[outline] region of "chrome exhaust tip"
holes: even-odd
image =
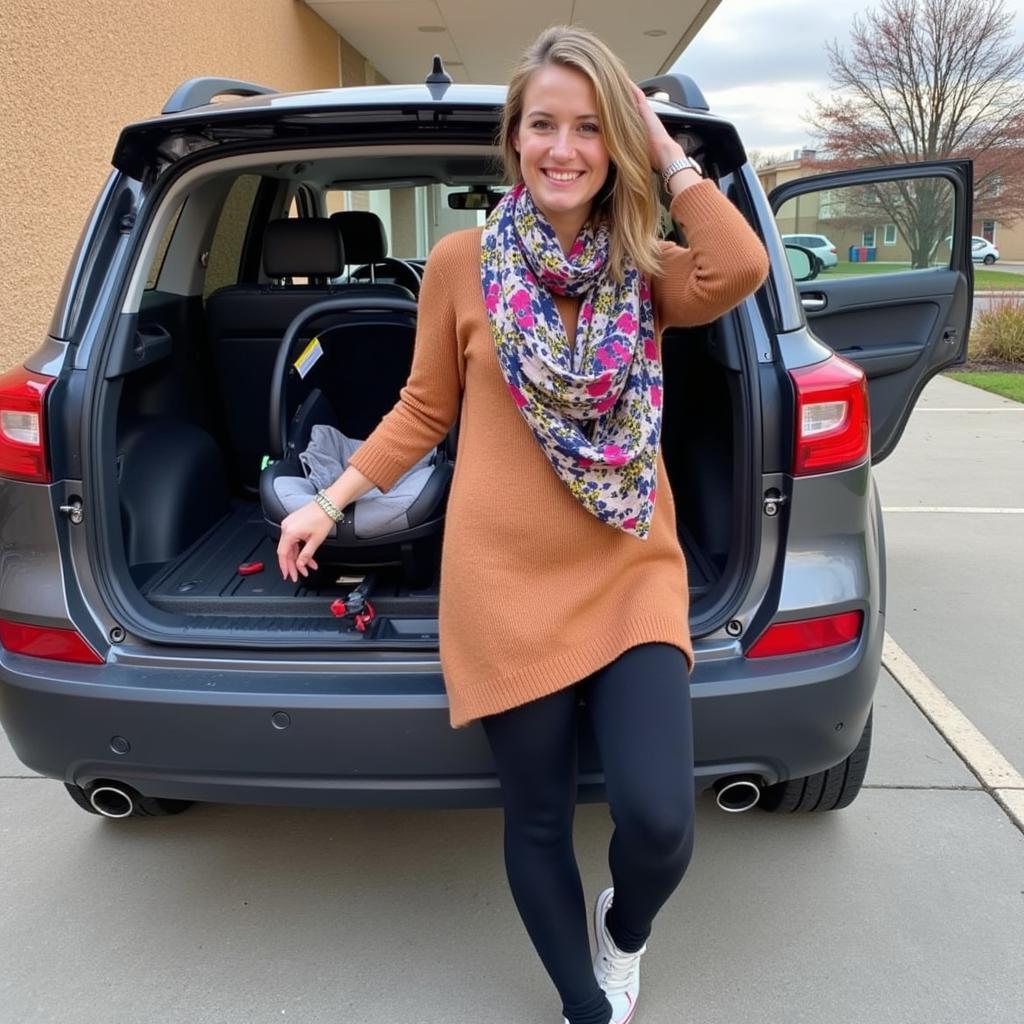
[[[730,813],[739,813],[753,808],[758,802],[762,790],[761,781],[755,776],[731,776],[718,780],[714,785],[716,802],[719,808]]]
[[[89,799],[94,809],[100,814],[109,818],[125,818],[131,816],[135,807],[133,796],[130,791],[117,785],[104,783],[93,787],[88,791]]]

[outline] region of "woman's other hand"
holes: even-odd
[[[317,569],[319,564],[312,558],[314,553],[331,531],[335,524],[316,502],[311,501],[288,515],[281,521],[281,535],[277,550],[278,559],[283,579],[291,578],[292,582],[297,582],[299,572],[306,578],[309,574],[307,566]]]
[[[638,112],[647,131],[648,141],[648,154],[652,169],[659,174],[673,161],[686,156],[682,146],[670,136],[661,121],[652,109],[644,93],[635,83],[631,84]]]

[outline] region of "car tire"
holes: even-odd
[[[995,263],[995,258],[992,254],[988,254],[984,257],[983,262],[987,265],[991,265]]]
[[[868,764],[871,741],[873,714],[873,705],[869,712],[862,734],[855,750],[843,761],[829,769],[809,776],[795,778],[765,787],[756,806],[768,812],[781,813],[837,810],[849,806],[860,791]]]
[[[133,795],[133,809],[130,817],[166,816],[180,813],[192,805],[193,801],[161,798],[144,797],[136,792]],[[100,813],[93,805],[84,789],[76,785],[65,783],[65,787],[74,802],[81,808],[91,814],[100,815]]]

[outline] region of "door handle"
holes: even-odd
[[[801,304],[805,310],[814,311],[818,311],[824,309],[827,304],[827,297],[821,293],[815,293],[801,296]]]

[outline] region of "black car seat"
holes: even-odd
[[[320,427],[318,442],[324,440],[326,427],[338,430],[341,466],[395,404],[411,370],[416,330],[416,303],[381,287],[342,286],[334,297],[309,308],[303,318],[292,323],[280,344],[270,390],[270,453],[276,458],[260,476],[260,500],[271,535],[280,536],[280,523],[286,515],[311,501],[317,487],[307,476],[299,455],[308,447],[315,428]],[[406,473],[386,495],[374,488],[355,502],[344,522],[334,526],[321,546],[320,560],[350,565],[401,565],[408,583],[428,583],[436,566],[436,543],[443,529],[444,510],[453,470],[455,427],[448,436]],[[301,339],[315,323],[322,354],[300,380],[294,365]]]
[[[262,456],[271,452],[267,403],[275,360],[285,330],[298,313],[350,286],[329,283],[343,272],[345,257],[339,228],[327,218],[291,218],[268,221],[263,237],[262,262],[264,273],[272,282],[230,285],[211,293],[206,304],[207,331],[227,427],[227,460],[235,482],[254,491],[258,488]],[[412,292],[392,286],[396,293],[412,299]],[[308,283],[293,284],[294,277],[308,277]]]

